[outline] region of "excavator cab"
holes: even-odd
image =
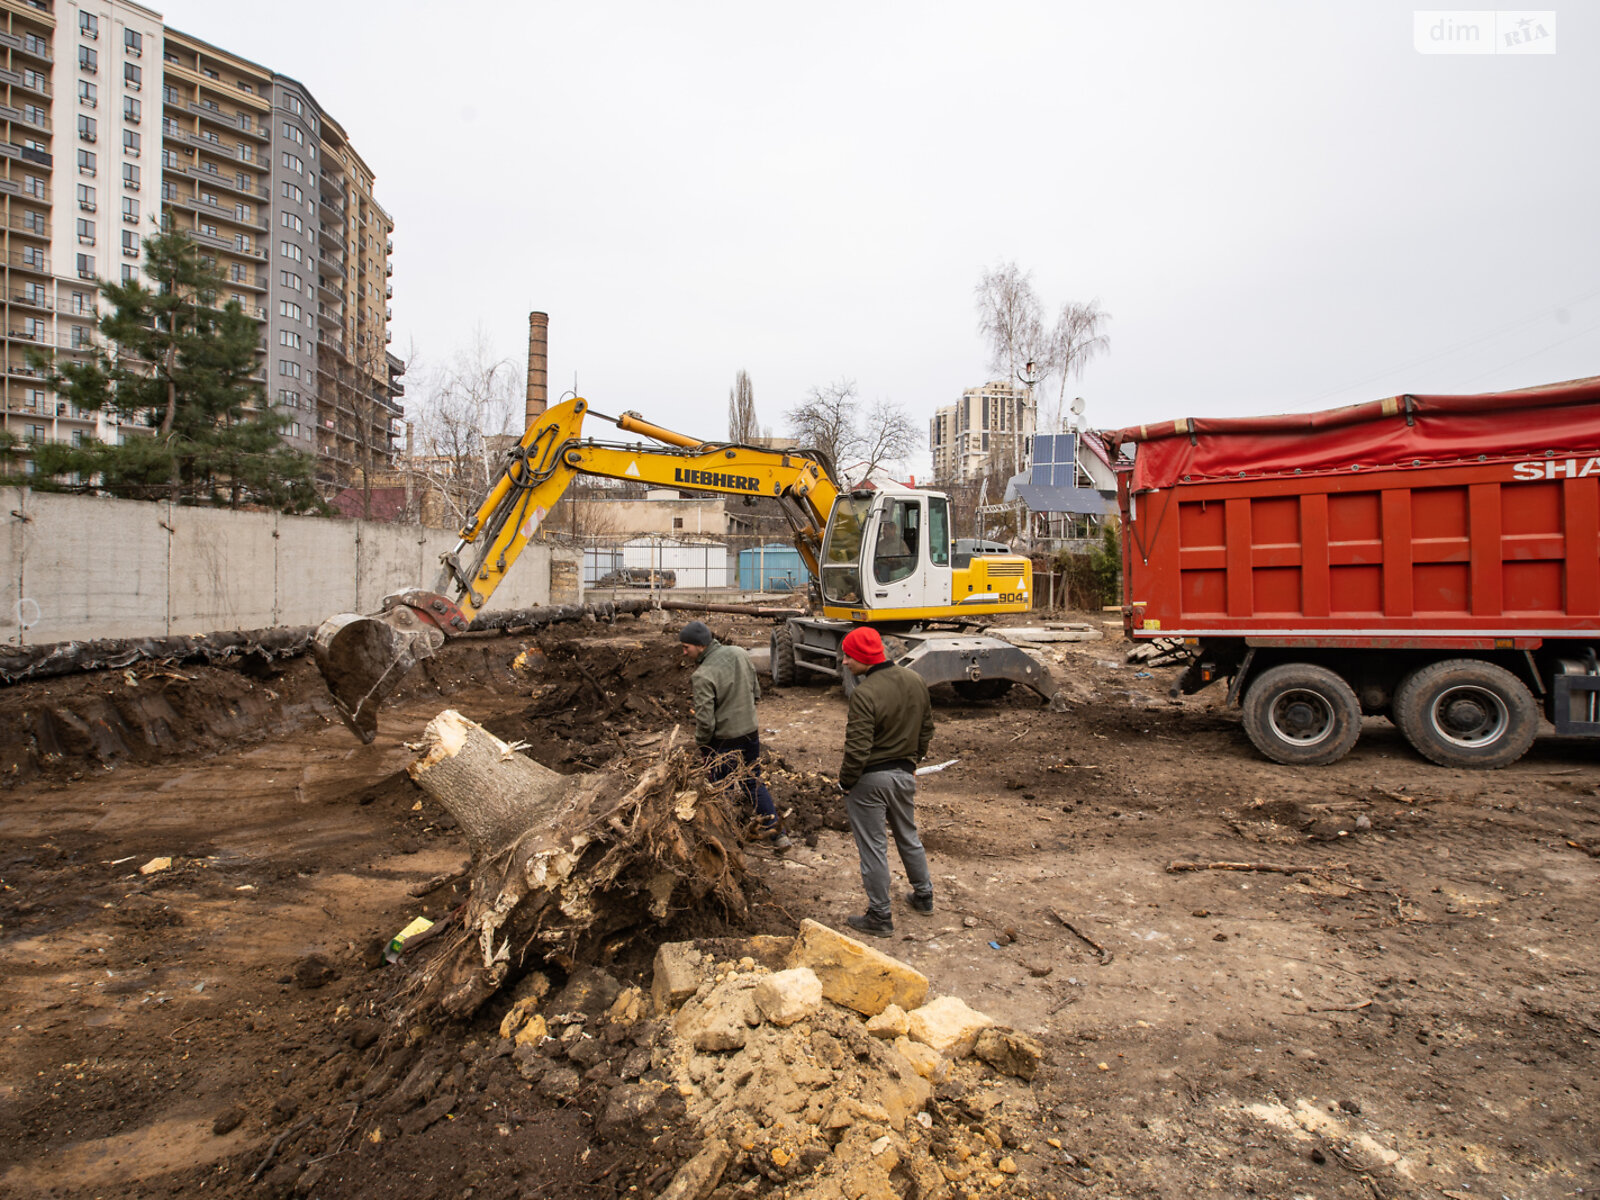
[[[820,566],[823,614],[832,619],[879,624],[972,618],[993,613],[1027,611],[1030,605],[1031,563],[1019,554],[969,556],[966,565],[958,569],[952,562],[950,502],[944,495],[893,485],[841,494],[831,513],[823,543]]]

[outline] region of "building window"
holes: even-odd
[[[80,148],[77,153],[78,166],[80,173],[90,176],[96,175],[96,157],[94,153]]]
[[[71,348],[76,349],[85,349],[91,345],[91,332],[88,326],[74,325],[71,329]]]
[[[121,269],[121,279],[124,284],[130,283],[136,280],[138,275],[138,268],[130,264],[124,264]]]
[[[303,105],[300,99],[291,95],[286,98],[286,106],[290,111],[296,115],[303,115],[304,110]]]
[[[77,239],[80,244],[89,245],[95,245],[95,231],[94,222],[87,218],[78,218],[76,225]]]
[[[136,164],[124,163],[122,170],[123,184],[126,189],[134,191],[140,190],[140,167]]]
[[[278,403],[286,407],[295,408],[300,408],[301,394],[297,391],[281,388],[277,394]]]
[[[246,112],[239,112],[237,115],[238,124],[240,129],[247,132],[252,130],[252,115]]]
[[[289,360],[279,360],[279,372],[280,376],[298,379],[300,376],[300,364]]]
[[[45,323],[42,319],[29,317],[24,319],[22,332],[24,337],[31,340],[40,341],[46,340]]]
[[[36,268],[43,269],[46,262],[45,253],[43,247],[25,245],[22,250],[22,260],[25,265]]]
[[[182,97],[178,89],[169,85],[163,88],[163,99],[165,103],[176,105],[182,105]]]
[[[292,154],[285,152],[282,157],[283,166],[297,173],[304,174],[304,165],[303,160]]]
[[[71,302],[71,310],[74,314],[85,315],[94,313],[90,294],[85,292],[73,291]]]
[[[80,103],[92,108],[97,106],[97,89],[95,84],[87,80],[80,80],[78,84],[78,96]]]
[[[77,271],[79,279],[91,280],[96,277],[95,264],[95,257],[91,254],[77,254]]]
[[[200,222],[197,227],[199,233],[213,238],[218,237],[218,229],[216,225],[203,222]]]
[[[134,157],[140,154],[141,141],[139,132],[132,130],[123,130],[123,145],[124,153]]]
[[[252,218],[252,207],[248,204],[238,202],[235,206],[235,213],[239,220],[245,222],[250,222]]]
[[[303,315],[302,307],[298,304],[286,301],[280,301],[280,315],[286,317],[295,321],[299,321]]]
[[[84,211],[92,212],[96,211],[96,189],[90,185],[78,184],[77,189],[77,198],[79,207]]]
[[[140,244],[139,235],[136,230],[123,230],[122,235],[122,251],[124,256],[137,258],[140,253]]]
[[[139,65],[127,62],[124,66],[124,78],[125,86],[130,90],[139,91],[142,87],[142,69]]]
[[[236,249],[246,253],[252,252],[252,242],[251,235],[242,233],[235,235],[235,243]]]
[[[305,136],[303,131],[296,126],[288,122],[284,122],[282,128],[284,138],[297,144],[297,145],[305,146]]]
[[[280,281],[281,285],[295,291],[304,291],[302,276],[283,269],[280,273]]]
[[[45,181],[42,177],[26,176],[24,180],[24,192],[29,195],[42,198],[46,195],[47,190]]]
[[[140,100],[132,96],[124,98],[124,118],[126,122],[134,124],[140,123],[142,110]]]
[[[79,12],[79,18],[80,34],[84,37],[92,40],[98,38],[98,16],[85,12]]]
[[[142,33],[130,29],[124,29],[124,44],[126,57],[142,57]]]
[[[301,187],[286,181],[281,184],[281,189],[283,197],[294,201],[298,203],[303,203],[304,197]]]
[[[80,45],[78,58],[80,69],[91,74],[97,73],[98,56],[96,51],[92,48]]]
[[[283,329],[280,333],[280,344],[297,350],[302,348],[302,340],[301,335],[296,332]]]
[[[137,224],[140,216],[138,199],[133,197],[123,197],[122,202],[122,215],[125,222]]]
[[[282,256],[290,258],[298,262],[304,262],[304,254],[302,248],[296,244],[285,241],[280,243],[280,251]]]
[[[290,228],[298,232],[303,232],[304,228],[302,218],[286,211],[281,214],[282,225],[286,228]]]
[[[94,118],[80,114],[77,119],[78,136],[85,142],[95,142],[97,138],[97,123]]]

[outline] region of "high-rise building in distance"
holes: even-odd
[[[120,440],[146,432],[101,413],[80,411],[56,396],[28,360],[30,350],[48,347],[65,356],[87,350],[97,338],[98,279],[129,280],[141,271],[142,241],[163,217],[192,237],[228,280],[222,301],[235,300],[262,326],[258,383],[263,401],[286,415],[287,443],[316,456],[318,481],[329,490],[390,464],[405,365],[388,351],[394,222],[373,196],[374,173],[304,84],[234,53],[165,26],[160,13],[126,0],[0,0],[0,199],[3,245],[4,428],[25,441]]]
[[[958,403],[937,409],[930,422],[930,443],[934,479],[943,482],[966,482],[976,479],[998,467],[1009,475],[1026,465],[1026,448],[1035,429],[1036,413],[1029,389],[1004,381],[992,381],[980,387],[965,389]]]

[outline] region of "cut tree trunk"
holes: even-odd
[[[599,943],[632,932],[651,934],[690,909],[740,922],[748,913],[738,821],[727,790],[709,788],[696,755],[670,746],[660,755],[617,764],[607,771],[562,776],[532,761],[475,723],[448,709],[428,724],[409,774],[420,788],[449,811],[465,832],[472,854],[470,894],[460,913],[461,926],[423,956],[412,986],[411,1015],[468,1018],[510,978],[547,961],[565,969],[594,953]]]

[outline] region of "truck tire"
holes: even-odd
[[[773,686],[784,687],[794,685],[797,676],[792,632],[786,624],[774,627],[769,644],[769,667]]]
[[[1276,762],[1292,765],[1328,765],[1345,756],[1359,738],[1361,717],[1359,701],[1349,684],[1333,670],[1307,663],[1287,663],[1264,671],[1251,682],[1243,702],[1243,723],[1248,736],[1259,751]]]
[[[1431,762],[1448,767],[1493,769],[1503,767],[1521,758],[1532,745],[1539,726],[1538,706],[1526,686],[1508,670],[1478,659],[1453,659],[1426,665],[1409,674],[1397,688],[1393,708],[1395,720],[1411,745]]]
[[[990,678],[975,680],[961,680],[953,682],[951,686],[957,695],[966,703],[998,699],[1007,693],[1014,684],[1011,679]]]

